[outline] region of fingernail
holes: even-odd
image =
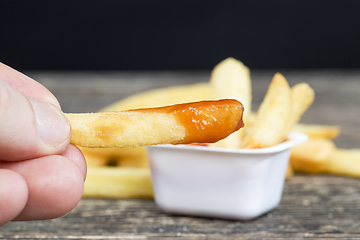
[[[68,137],[70,133],[70,125],[67,119],[60,109],[55,106],[51,104],[46,102],[33,99],[29,99],[33,107],[35,115],[36,120],[37,130],[39,135],[45,143],[52,145],[60,144],[65,141]]]

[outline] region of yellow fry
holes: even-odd
[[[224,138],[241,127],[243,110],[242,104],[235,100],[226,99],[217,101],[207,101],[174,105],[160,108],[140,109],[132,111],[79,114],[66,114],[72,128],[72,134],[71,143],[84,147],[100,148],[136,146],[146,146],[160,144],[184,144],[197,142],[200,143],[211,143]]]
[[[194,84],[180,86],[175,86],[146,91],[141,93],[135,94],[123,99],[108,106],[100,110],[101,112],[118,111],[122,111],[132,109],[143,108],[158,107],[182,103],[199,101],[206,100],[210,100],[211,96],[211,89],[209,83],[198,83]]]
[[[146,157],[146,148],[144,147],[133,147],[113,148],[85,148],[81,147],[80,149],[85,151],[86,153],[90,152],[92,154],[107,156],[109,158],[130,158],[134,159],[139,158],[144,158],[145,155]]]
[[[290,132],[294,127],[296,123],[298,123],[301,117],[304,113],[310,106],[313,102],[315,97],[314,90],[306,83],[299,83],[291,88],[292,110],[288,124],[288,132]]]
[[[106,166],[108,163],[108,157],[105,155],[99,154],[95,152],[92,151],[92,149],[80,147],[79,148],[82,152],[84,156],[88,167],[95,167]]]
[[[326,169],[328,165],[329,160],[335,149],[335,145],[331,140],[327,139],[310,139],[306,142],[296,146],[291,149],[291,154],[290,161],[293,168],[295,172],[312,173],[323,173]]]
[[[251,83],[250,72],[248,68],[241,62],[233,58],[227,58],[215,66],[211,74],[210,81],[212,96],[213,99],[222,99],[226,98],[235,99],[239,101],[243,104],[245,110],[244,115],[251,112],[251,102],[252,98],[251,93]]]
[[[151,181],[150,170],[148,169],[125,168],[107,167],[89,167],[88,170],[87,177],[85,181],[84,188],[83,197],[92,197],[119,198],[138,198],[142,197],[146,198],[153,197],[153,191]]]
[[[327,167],[326,170],[327,173],[347,176],[356,177],[360,177],[360,149],[336,149],[331,156]]]
[[[179,141],[185,137],[186,133],[185,127],[182,127],[176,119],[166,114],[156,114],[158,113],[149,114],[138,112],[108,112],[106,113],[70,114],[66,114],[72,129],[72,134],[71,143],[80,146],[94,148],[125,147],[130,146],[143,146],[155,144],[169,143],[173,141]],[[169,131],[164,131],[165,128]]]
[[[245,138],[244,148],[263,148],[273,146],[285,140],[288,133],[286,128],[291,114],[291,99],[290,88],[285,78],[279,73],[275,74],[263,101],[260,106],[254,124]]]
[[[252,98],[251,91],[251,83],[250,72],[248,68],[241,62],[233,58],[227,58],[218,64],[213,70],[211,75],[210,82],[212,93],[213,99],[222,99],[226,98],[235,99],[239,101],[243,104],[245,110],[244,112],[244,116],[245,128],[247,125],[247,117],[251,112],[251,102]],[[237,131],[226,138],[212,145],[216,147],[231,148],[240,148],[244,130],[243,128],[241,131]]]
[[[122,167],[139,168],[149,168],[149,166],[148,161],[146,156],[142,157],[144,158],[118,158],[117,161],[116,166],[118,167]],[[115,158],[114,160],[116,160]]]
[[[337,137],[338,136],[340,132],[340,127],[338,126],[324,125],[315,125],[303,124],[297,123],[293,129],[295,131],[303,133],[307,135],[311,138],[328,138],[332,139]]]
[[[133,147],[115,148],[89,148],[79,147],[83,154],[86,160],[88,166],[105,166],[109,165],[113,166],[124,167],[147,168],[148,166],[147,156],[145,147],[131,148]]]

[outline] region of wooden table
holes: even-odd
[[[58,219],[45,221],[23,222],[11,222],[0,228],[0,239],[171,239],[175,238],[194,239],[229,239],[328,238],[344,239],[360,238],[360,179],[325,175],[298,175],[286,181],[281,203],[276,209],[252,221],[247,222],[171,215],[160,212],[152,199],[83,199],[71,213]],[[86,112],[95,111],[117,100],[134,93],[160,87],[208,81],[210,72],[77,72],[73,73],[59,72],[33,72],[27,73],[49,88],[59,100],[65,112]],[[281,71],[288,79],[291,85],[300,82],[309,82],[316,92],[316,101],[303,118],[303,123],[336,124],[342,126],[342,134],[335,141],[340,148],[360,148],[360,71]],[[254,108],[257,108],[263,97],[274,71],[252,71]]]

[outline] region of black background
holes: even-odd
[[[110,0],[98,1],[23,1],[0,1],[0,61],[20,70],[204,70],[210,69],[217,63],[227,57],[232,56],[242,61],[252,69],[265,69],[276,68],[287,69],[360,68],[360,1],[323,1],[306,0],[302,1],[177,1]]]

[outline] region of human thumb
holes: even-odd
[[[70,142],[71,131],[69,122],[59,108],[50,103],[30,98],[17,91],[4,82],[0,80],[0,160],[12,161],[17,160],[25,160],[52,154],[58,154],[62,153]]]

